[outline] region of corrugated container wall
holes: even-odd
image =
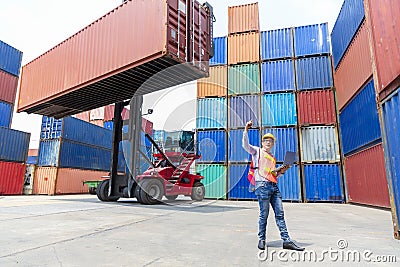
[[[364,21],[351,43],[340,64],[337,68],[334,74],[335,86],[336,87],[337,103],[340,111],[372,75],[372,60],[369,43],[368,27]]]
[[[19,112],[24,111],[49,116],[66,116],[125,100],[130,98],[135,94],[145,94],[204,77],[208,72],[208,64],[211,45],[211,22],[209,13],[195,0],[188,1],[186,7],[176,0],[160,1],[135,1],[129,0],[114,9],[88,26],[26,65],[22,69],[20,92],[18,107]],[[160,76],[151,83],[143,84],[146,80],[162,70],[176,65],[176,69],[165,76]],[[59,67],[54,67],[54,62],[63,62]],[[186,39],[190,36],[191,42],[187,45]],[[193,14],[189,19],[186,14]],[[185,62],[192,62],[187,64],[179,64]]]
[[[260,126],[261,121],[260,120],[260,97],[256,95],[249,95],[245,96],[229,97],[229,108],[228,112],[229,116],[229,128],[234,128],[245,127],[246,121],[252,120],[254,127]]]
[[[221,162],[226,162],[227,158],[226,148],[227,144],[227,135],[226,131],[222,130],[218,130],[214,131],[197,131],[197,141],[199,145],[199,151],[202,157],[196,161],[201,162],[207,162],[211,163],[212,162],[216,163]]]
[[[104,121],[111,121],[114,117],[115,106],[113,105],[108,105],[104,107]],[[123,120],[128,120],[129,118],[129,109],[125,108],[124,107],[121,113],[121,116]]]
[[[333,84],[332,70],[330,57],[326,56],[322,56],[319,57],[302,58],[295,61],[296,63],[297,86],[298,90],[311,89],[315,89],[332,88]]]
[[[369,10],[370,27],[372,31],[373,46],[375,55],[375,60],[378,77],[378,91],[381,92],[392,82],[397,79],[396,83],[391,86],[382,98],[397,88],[400,84],[399,78],[400,74],[400,41],[398,37],[400,36],[400,2],[396,0],[390,0],[376,1],[366,0]]]
[[[259,64],[245,64],[241,65],[229,66],[228,71],[228,94],[230,95],[247,94],[251,94],[260,93],[260,73]]]
[[[388,188],[388,183],[387,185],[383,148],[381,143],[344,159],[347,189],[348,198],[349,202],[364,204],[382,207],[390,207]]]
[[[390,194],[393,199],[394,208],[391,209],[396,211],[397,218],[394,218],[394,222],[397,223],[397,229],[399,232],[400,214],[400,142],[400,89],[399,89],[382,104],[383,124],[385,135],[384,139],[386,143],[384,144],[386,163],[386,168],[389,178],[388,180],[390,184],[391,190]]]
[[[289,128],[270,128],[264,129],[262,134],[271,133],[275,136],[276,140],[276,144],[274,146],[271,151],[272,153],[275,157],[278,163],[279,162],[283,162],[284,160],[285,153],[288,151],[292,151],[297,153],[298,149],[298,141],[297,132],[296,128],[292,127],[287,127]]]
[[[249,33],[235,34],[228,36],[228,64],[231,65],[242,63],[254,63],[260,61],[260,34],[253,32],[254,33]]]
[[[21,67],[22,56],[22,52],[4,42],[0,40],[0,69],[5,71],[15,76],[19,76],[20,69]]]
[[[0,101],[3,101],[12,104],[14,104],[15,100],[18,82],[18,77],[12,75],[4,71],[0,70]]]
[[[310,25],[305,26],[295,27],[294,30],[294,38],[295,56],[297,57],[301,56],[316,55],[326,54],[330,53],[330,43],[327,23],[320,24]]]
[[[338,140],[335,127],[333,126],[312,126],[310,127],[305,127],[301,128],[301,158],[302,162],[325,161],[339,161],[340,159]]]
[[[248,4],[236,6],[232,6],[228,7],[228,33],[230,34],[235,33],[239,33],[253,31],[259,31],[260,27],[259,18],[259,10],[258,3],[252,3]]]
[[[334,202],[338,201],[341,202],[345,199],[342,191],[342,187],[340,175],[340,169],[339,165],[333,164],[307,164],[303,166],[303,173],[305,185],[305,197],[306,201],[325,201]]]
[[[90,120],[103,120],[105,119],[104,115],[105,117],[105,107],[99,107],[101,108],[94,109],[90,111]]]
[[[334,65],[335,69],[337,67],[350,43],[358,29],[364,18],[364,0],[345,0],[342,6],[339,14],[331,34],[332,50]]]
[[[227,107],[226,98],[207,98],[203,99],[197,99],[197,105],[196,128],[198,129],[217,129],[226,128],[227,124]]]
[[[210,66],[221,65],[226,65],[227,63],[227,52],[228,54],[227,47],[227,37],[225,36],[223,37],[219,37],[213,38],[214,51],[214,55],[210,60]]]
[[[261,59],[264,60],[276,59],[289,58],[294,58],[292,28],[286,28],[284,29],[279,29],[261,32]]]
[[[10,128],[12,118],[13,110],[13,105],[10,104],[5,102],[0,101],[0,127],[3,127]]]
[[[294,91],[296,87],[295,84],[294,61],[289,59],[290,60],[281,60],[265,62],[261,63],[261,76],[262,92],[267,92],[290,91]]]
[[[86,111],[86,112],[79,113],[75,115],[75,118],[88,122],[89,122],[90,118],[90,111]]]
[[[29,147],[30,137],[31,134],[11,129],[0,127],[0,160],[16,162],[20,162],[21,163],[26,162]]]
[[[297,165],[293,165],[290,169],[286,171],[284,175],[279,177],[278,180],[278,187],[280,190],[282,197],[283,200],[297,201],[301,201],[301,188],[300,177],[299,168]]]
[[[200,173],[205,178],[201,180],[205,187],[205,198],[215,198],[226,199],[227,173],[227,167],[223,165],[219,164],[196,164],[196,173]]]
[[[0,161],[0,195],[21,195],[23,190],[24,181],[24,177],[26,168],[24,163],[6,162]]]
[[[335,98],[333,90],[316,90],[314,91],[305,91],[297,93],[298,114],[299,124],[303,125],[318,124],[336,124],[336,115]]]
[[[262,96],[261,107],[262,105],[262,126],[279,126],[296,125],[297,121],[296,109],[295,94],[293,93],[278,93],[276,94],[266,94]]]
[[[381,134],[379,118],[378,114],[373,80],[368,83],[340,113],[340,127],[342,139],[343,153],[346,155],[364,146],[377,141],[381,138]]]
[[[230,130],[229,132],[228,145],[229,156],[228,160],[231,162],[250,162],[251,160],[251,155],[243,149],[242,145],[243,129],[239,129],[241,130]],[[260,131],[257,129],[249,129],[248,131],[249,141],[251,145],[260,146]]]
[[[212,96],[222,97],[227,95],[228,70],[226,66],[214,66],[210,68],[209,77],[201,79],[197,81],[197,97],[201,98],[204,97],[214,97]]]
[[[255,199],[257,198],[254,192],[249,192],[249,182],[247,177],[249,169],[249,164],[230,164],[229,168],[228,191],[228,199]]]

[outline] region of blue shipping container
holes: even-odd
[[[103,128],[110,130],[113,130],[113,121],[108,121],[104,122]],[[123,125],[122,129],[123,133],[128,133],[129,131],[129,125]],[[142,133],[144,133],[143,130]]]
[[[330,201],[341,202],[344,200],[340,173],[339,165],[333,164],[306,164],[303,168],[304,182],[305,180],[306,200],[309,201]]]
[[[296,125],[297,123],[296,105],[294,93],[279,93],[277,94],[267,94],[263,95],[262,100],[262,126],[281,126]]]
[[[262,134],[271,133],[275,136],[276,140],[276,142],[274,146],[271,151],[272,153],[275,157],[277,161],[278,162],[282,162],[284,161],[284,157],[287,151],[298,152],[298,143],[297,132],[296,128],[292,127],[288,128],[272,128],[264,129]]]
[[[230,130],[229,133],[228,147],[229,159],[227,159],[231,162],[250,162],[251,158],[250,154],[243,149],[242,145],[243,129],[239,130]],[[248,133],[249,139],[250,144],[256,146],[260,146],[260,131],[257,129],[249,129]]]
[[[19,72],[21,67],[22,56],[22,52],[18,50],[4,42],[0,40],[0,69],[9,73],[15,76],[19,76]]]
[[[246,96],[238,96],[229,98],[229,108],[228,112],[229,116],[229,128],[235,128],[244,127],[247,121],[252,120],[255,127],[260,126],[260,97],[257,95],[248,95]]]
[[[313,89],[317,89],[330,88],[333,86],[332,69],[330,57],[326,56],[322,56],[320,57],[316,57],[297,59],[296,64],[297,86],[298,90]]]
[[[226,131],[220,130],[214,131],[197,131],[197,140],[199,147],[199,151],[202,157],[197,161],[202,162],[226,162],[227,157],[226,156],[226,147],[227,135]]]
[[[376,97],[373,80],[366,85],[342,111],[340,114],[340,126],[342,139],[343,153],[346,155],[362,147],[380,140],[381,136],[380,124],[379,119],[376,102]]]
[[[226,36],[224,37],[219,37],[213,38],[214,48],[214,54],[213,58],[210,59],[210,66],[217,65],[226,65],[227,63],[227,38]]]
[[[26,161],[29,147],[30,137],[31,134],[7,128],[0,127],[0,160],[5,161],[18,162],[22,163]]]
[[[304,56],[317,54],[326,54],[330,53],[330,43],[329,39],[328,26],[326,22],[321,24],[309,25],[305,26],[295,27],[294,32],[295,52],[295,56]]]
[[[4,127],[9,128],[11,124],[11,120],[13,112],[13,105],[10,104],[5,102],[0,101],[0,127]]]
[[[361,24],[363,20],[365,15],[364,8],[364,0],[345,0],[342,6],[339,14],[331,34],[332,50],[334,65],[335,69],[336,69],[344,55],[353,38]]]
[[[299,168],[297,165],[293,165],[291,168],[286,171],[284,175],[279,177],[278,180],[278,187],[280,190],[282,197],[283,200],[297,201],[301,201],[301,190],[300,181]]]
[[[286,28],[284,29],[279,29],[261,32],[261,56],[262,60],[276,59],[285,58],[291,58],[294,56],[293,49],[293,43],[292,28]]]
[[[227,122],[227,109],[226,98],[206,98],[202,99],[197,99],[197,106],[196,129],[217,129],[226,128]]]
[[[36,165],[38,161],[38,156],[28,156],[27,159],[26,163],[29,164],[31,164]]]
[[[278,61],[271,61],[262,63],[261,70],[261,83],[262,83],[261,87],[263,92],[292,91],[296,89],[295,85],[294,60],[280,60]]]
[[[388,181],[391,185],[392,191],[391,193],[394,200],[397,218],[395,221],[399,226],[400,220],[400,149],[400,144],[400,88],[395,93],[386,100],[382,105],[383,120],[385,135],[385,141],[384,145],[386,169],[387,171]]]

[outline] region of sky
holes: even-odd
[[[1,0],[0,5],[0,39],[23,52],[22,65],[25,65],[120,4],[123,0],[70,0],[66,1],[56,0],[27,0],[9,1]],[[329,32],[332,29],[344,0],[259,0],[260,30],[266,30],[328,22]],[[159,129],[176,130],[180,128],[191,129],[195,127],[196,81],[173,88],[161,91],[145,97],[143,109],[154,108],[154,113],[146,118],[154,122],[154,126]],[[31,133],[31,139],[30,148],[37,148],[39,143],[41,116],[27,113],[14,113],[13,117],[12,128]],[[227,35],[227,11],[229,6],[257,2],[254,0],[207,0],[213,6],[216,19],[214,26],[214,37]],[[177,120],[175,116],[185,114]]]

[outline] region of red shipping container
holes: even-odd
[[[74,114],[77,110],[86,111],[131,98],[135,94],[145,94],[201,78],[207,75],[211,46],[211,18],[209,12],[197,1],[168,0],[144,1],[128,0],[88,26],[26,65],[22,67],[18,112],[24,111],[49,116],[61,117]],[[189,62],[166,74],[161,74],[156,78],[142,86],[153,75],[168,68],[185,62]]]
[[[18,82],[18,77],[12,75],[8,73],[1,70],[0,71],[0,101],[3,101],[11,104],[14,105],[17,90]]]
[[[381,99],[382,99],[400,86],[400,38],[400,1],[396,0],[382,0],[378,1],[374,0],[368,0],[365,5],[366,7],[366,14],[372,34],[372,38],[375,62],[377,71],[378,89],[377,87]]]
[[[5,162],[0,161],[0,195],[21,195],[23,191],[24,178],[26,169],[25,163]]]
[[[334,74],[334,79],[336,90],[338,109],[342,110],[344,107],[357,92],[369,79],[372,75],[372,59],[370,49],[368,28],[365,22],[363,23],[350,44],[349,47]]]
[[[153,123],[150,121],[144,118],[142,118],[142,128],[144,132],[150,134],[148,135],[152,135],[153,133]]]
[[[334,94],[332,90],[316,90],[314,91],[307,91],[299,92],[297,96],[298,110],[298,115],[299,123],[302,125],[323,124],[327,125],[336,124],[336,118],[335,101]]]
[[[344,163],[346,178],[348,198],[349,202],[369,205],[381,207],[386,207],[390,208],[389,194],[385,168],[384,155],[382,144],[377,145],[345,158]]]
[[[84,121],[89,122],[90,118],[90,111],[84,111],[86,112],[79,113],[75,115],[76,118]]]
[[[105,106],[104,111],[104,121],[112,121],[114,117],[114,113],[115,107],[114,105],[107,105],[109,106]],[[123,120],[128,120],[129,118],[129,110],[126,108],[124,108],[121,113],[121,116]]]

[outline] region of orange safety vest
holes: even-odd
[[[276,159],[272,155],[268,153],[263,151],[261,148],[261,152],[259,156],[259,172],[260,176],[272,182],[277,183],[277,176],[272,171],[276,169]]]

